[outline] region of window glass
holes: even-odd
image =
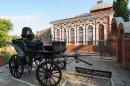
[[[88,41],[93,41],[93,26],[89,25],[91,26],[88,26]]]
[[[56,40],[59,41],[60,41],[60,30],[58,28],[56,31]]]
[[[71,28],[70,34],[71,38],[71,42],[74,42],[75,38],[74,33],[74,28]]]
[[[83,27],[79,27],[79,41],[83,41]]]

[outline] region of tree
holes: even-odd
[[[15,35],[11,36],[12,41],[13,40],[18,39],[20,39],[20,36],[16,35]]]
[[[114,16],[115,17],[122,17],[125,21],[129,21],[129,15],[128,4],[129,0],[114,0],[113,3],[113,10],[115,11]]]
[[[9,40],[10,36],[6,33],[5,32],[0,30],[0,47],[4,46],[7,41]]]
[[[7,33],[11,30],[12,30],[13,26],[13,25],[10,20],[4,19],[0,19],[0,30],[1,30]]]
[[[0,17],[0,47],[4,46],[6,43],[10,38],[10,35],[9,37],[8,33],[11,29],[12,31],[13,25],[10,21],[11,20],[1,19]]]

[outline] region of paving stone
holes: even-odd
[[[93,66],[89,66],[84,63],[80,62],[76,64],[74,60],[71,63],[67,64],[67,66],[66,70],[63,71],[63,77],[60,84],[59,85],[59,86],[63,86],[61,85],[68,79],[64,78],[66,77],[65,74],[67,72],[71,73],[75,73],[75,66],[77,66],[87,68],[102,70],[107,71],[111,71],[112,73],[112,78],[114,85],[115,86],[130,86],[130,70],[125,70],[121,68],[119,63],[116,62],[115,58],[114,56],[114,60],[112,59],[108,59],[109,58],[111,57],[105,57],[103,58],[107,58],[107,60],[106,59],[104,60],[105,59],[100,59],[100,56],[96,54],[97,55],[90,54],[92,55],[88,54],[90,55],[83,54],[87,56],[81,56],[80,58],[89,62],[93,64]],[[0,68],[0,86],[29,86],[28,84],[17,81],[11,78],[12,77],[9,72],[8,67],[7,65],[6,67]],[[31,75],[29,75],[26,73],[24,73],[20,80],[25,81],[32,84],[36,86],[40,86],[37,80],[36,81],[35,71],[33,71]],[[105,81],[98,79],[93,78],[93,81],[97,84],[93,84],[94,85],[99,84],[96,86],[107,86],[103,83],[105,83]],[[69,81],[67,81],[68,85],[66,86],[75,86],[75,84],[73,82]],[[77,86],[86,86],[86,84],[81,83],[77,83]],[[93,83],[90,83],[91,79],[89,78],[87,82],[85,82],[88,86],[90,86],[88,85]],[[71,75],[74,76],[76,75]],[[86,79],[88,78],[87,76]],[[71,59],[70,57],[69,59]]]

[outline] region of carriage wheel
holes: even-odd
[[[42,86],[57,86],[60,82],[62,75],[61,71],[59,67],[60,66],[58,66],[55,64],[51,62],[47,62],[43,63],[40,65],[39,66],[37,69],[36,74],[37,79],[41,85]]]
[[[59,64],[57,65],[61,68],[59,69],[64,69],[66,66],[66,62],[64,58],[63,57],[61,58],[56,58],[54,59],[56,64]]]
[[[12,55],[9,61],[9,69],[12,76],[16,78],[20,78],[23,73],[24,68],[21,64],[20,66],[19,56],[17,55]]]

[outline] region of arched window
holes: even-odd
[[[70,37],[71,42],[74,42],[75,38],[74,32],[74,28],[71,28],[70,33],[70,35],[71,39]]]
[[[83,39],[83,27],[79,27],[79,41],[81,41],[82,43]]]
[[[56,31],[56,40],[59,41],[60,41],[60,30],[58,28]]]
[[[93,26],[89,25],[88,28],[88,41],[93,41]]]
[[[66,33],[66,29],[64,29],[64,41],[66,41],[67,37]]]

